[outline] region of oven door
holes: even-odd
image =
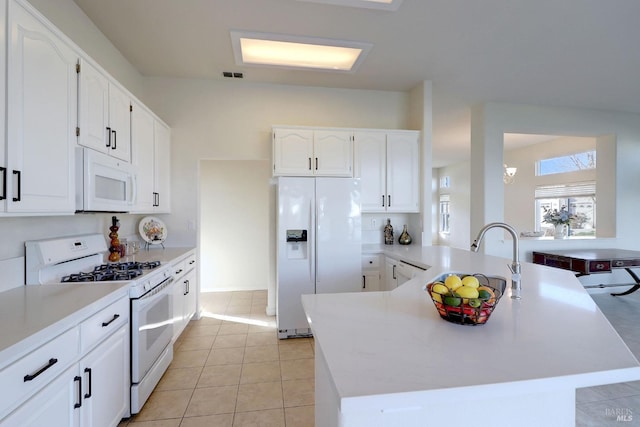
[[[132,171],[131,165],[123,161],[93,150],[79,147],[76,151],[77,184],[76,193],[76,211],[127,212],[132,209],[135,199],[135,175]]]
[[[172,289],[173,277],[170,277],[152,290],[139,298],[132,300],[131,349],[132,367],[131,365],[132,383],[139,383],[171,341],[173,333],[173,325],[172,321],[173,303]]]

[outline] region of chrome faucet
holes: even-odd
[[[519,242],[516,230],[511,226],[505,223],[497,222],[486,224],[482,229],[481,229],[477,237],[471,245],[471,251],[476,252],[478,251],[479,245],[487,231],[492,228],[502,228],[506,230],[511,234],[513,241],[513,262],[508,266],[512,274],[511,282],[512,293],[511,298],[514,299],[521,299],[521,266],[519,260]]]

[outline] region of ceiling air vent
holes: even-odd
[[[236,78],[241,79],[244,77],[242,72],[233,72],[223,71],[223,77],[230,78]]]

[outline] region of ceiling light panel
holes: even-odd
[[[306,69],[327,70],[343,72],[354,72],[366,56],[373,45],[366,43],[346,41],[250,32],[236,31],[230,31],[236,64],[241,65],[280,67],[299,69]]]
[[[395,11],[400,7],[402,0],[297,0],[299,1],[321,3],[342,6],[365,8],[374,9],[380,9],[384,10]]]

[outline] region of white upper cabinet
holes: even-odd
[[[318,130],[298,128],[273,128],[273,153],[274,175],[279,176],[341,176],[348,177],[352,176],[352,132],[343,130]]]
[[[20,213],[73,213],[75,209],[74,149],[76,140],[77,102],[77,83],[76,66],[79,56],[69,44],[46,24],[19,2],[11,0],[9,4],[8,61],[7,92],[9,108],[7,112],[7,152],[6,179],[2,186],[6,188],[6,211]]]
[[[386,133],[382,132],[375,132],[357,131],[354,135],[354,146],[355,158],[354,177],[360,178],[361,190],[361,210],[364,212],[384,212],[386,209],[386,199],[387,195],[386,186]]]
[[[131,119],[132,141],[132,162],[136,169],[136,182],[137,186],[135,207],[132,212],[141,213],[170,213],[170,129],[154,117],[150,111],[140,104],[134,102]]]
[[[131,119],[130,115],[131,103],[129,95],[87,61],[81,60],[78,66],[79,90],[79,136],[78,140],[79,144],[112,156],[127,162],[131,162]]]
[[[386,167],[387,185],[387,212],[419,212],[420,193],[419,188],[420,173],[419,168],[419,134],[416,132],[403,132],[399,133],[387,133],[387,163]]]
[[[419,132],[409,131],[355,131],[354,136],[355,166],[355,177],[360,178],[361,184],[361,207],[363,212],[419,212],[420,191],[419,186]]]
[[[111,138],[107,143],[110,149],[111,155],[122,160],[129,162],[131,161],[131,100],[128,94],[113,83],[109,84],[109,125],[108,130],[111,134]]]
[[[136,197],[135,206],[132,212],[141,213],[149,213],[153,212],[155,203],[154,186],[154,175],[155,171],[154,162],[154,118],[151,113],[139,104],[134,103],[132,114],[132,162],[136,171]]]
[[[314,133],[314,174],[326,176],[352,176],[352,131],[322,131],[316,130]]]
[[[171,164],[170,160],[171,146],[171,140],[170,129],[162,123],[156,120],[154,123],[154,187],[155,207],[154,212],[161,213],[170,213],[170,201],[170,175]]]

